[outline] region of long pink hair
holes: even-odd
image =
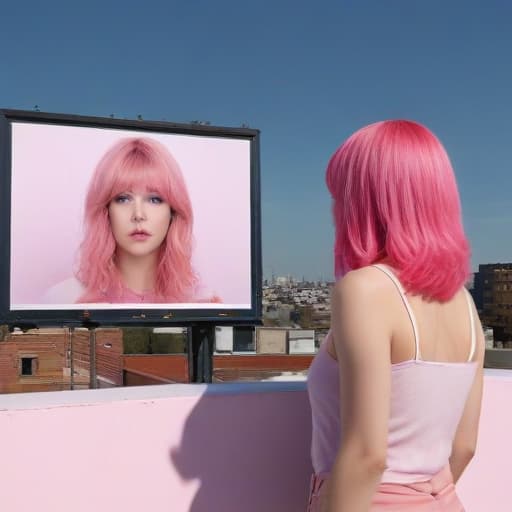
[[[155,289],[154,292],[160,302],[186,302],[192,300],[197,279],[191,264],[193,213],[187,189],[179,166],[165,146],[151,138],[123,138],[113,145],[100,160],[90,183],[85,202],[85,235],[81,246],[80,259],[77,276],[85,288],[84,294],[77,302],[104,302],[107,295],[121,295],[123,287],[120,274],[116,265],[116,243],[111,230],[108,209],[111,200],[121,193],[139,188],[158,193],[171,206],[172,218],[166,238],[160,248]]]
[[[460,201],[454,174],[448,155],[439,140],[425,126],[404,119],[374,123],[357,131],[342,144],[330,159],[326,174],[326,182],[333,199],[333,213],[335,225],[335,275],[339,278],[349,271],[381,261],[388,263],[397,270],[406,289],[410,292],[441,301],[449,300],[467,280],[470,272],[470,248],[462,226]]]

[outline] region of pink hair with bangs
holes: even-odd
[[[154,294],[162,302],[186,302],[192,300],[197,280],[191,264],[193,213],[185,182],[178,164],[164,145],[150,138],[124,138],[115,143],[104,155],[98,163],[88,189],[85,204],[85,235],[82,243],[77,277],[85,287],[84,295],[77,302],[105,302],[105,296],[122,295],[123,284],[116,263],[116,243],[110,225],[108,209],[111,200],[123,192],[139,189],[158,193],[171,208],[172,218],[167,235],[160,249]]]
[[[463,230],[459,195],[453,170],[448,155],[439,140],[425,126],[404,119],[379,122],[362,128],[347,139],[332,156],[327,167],[326,182],[333,199],[333,213],[335,225],[335,274],[338,279],[349,271],[379,262],[387,263],[395,269],[408,292],[441,301],[449,300],[467,280],[470,272],[470,247]]]

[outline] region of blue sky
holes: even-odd
[[[265,276],[289,274],[311,278],[332,277],[332,228],[329,197],[323,184],[327,159],[343,139],[362,125],[388,118],[410,118],[426,124],[442,139],[453,161],[461,192],[466,230],[473,247],[473,267],[485,262],[512,261],[512,92],[512,5],[509,1],[436,0],[308,1],[294,0],[246,2],[240,0],[138,1],[17,1],[2,5],[0,39],[0,107],[31,109],[37,104],[42,111],[134,118],[139,114],[145,119],[174,121],[207,120],[216,125],[238,126],[244,123],[261,130],[263,262]]]

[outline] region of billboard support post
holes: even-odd
[[[204,324],[194,325],[189,329],[188,343],[189,359],[189,364],[191,365],[190,380],[195,383],[211,383],[213,375],[213,353],[215,326],[209,322]]]
[[[69,357],[70,379],[70,390],[74,390],[74,375],[73,348],[74,328],[68,325],[68,353]]]
[[[96,330],[94,327],[89,329],[89,356],[90,361],[89,370],[90,383],[89,388],[92,389],[97,389],[96,370]]]

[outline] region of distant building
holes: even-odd
[[[216,327],[216,335],[215,352],[213,356],[213,382],[285,379],[304,380],[315,353],[315,332],[283,327],[260,327],[236,326],[231,329],[223,327]]]
[[[313,354],[316,352],[315,341],[315,331],[313,330],[298,329],[288,330],[288,352],[291,354]]]
[[[275,281],[275,284],[278,286],[286,287],[290,285],[290,279],[287,275],[286,277],[277,277]]]
[[[223,353],[227,354],[232,353],[255,353],[255,330],[253,326],[215,326],[215,352],[220,354]]]
[[[315,331],[311,329],[302,329],[275,327],[256,327],[256,352],[259,354],[314,354],[316,350],[315,343]]]
[[[483,326],[493,329],[493,337],[495,346],[502,346],[507,347],[512,344],[512,263],[498,263],[494,264],[483,264],[479,265],[479,270],[474,277],[474,286],[472,290],[472,294],[477,308],[480,314]]]
[[[18,331],[6,334],[0,342],[0,393],[8,393],[63,390],[97,387],[121,386],[123,382],[122,341],[122,333],[120,329],[97,329],[94,350],[90,351],[89,340],[89,330],[76,328],[71,337],[67,329],[34,329],[25,333]],[[91,375],[91,354],[95,362]]]
[[[265,327],[256,329],[256,350],[258,354],[287,354],[287,328],[282,328],[278,327],[274,328],[270,327]]]

